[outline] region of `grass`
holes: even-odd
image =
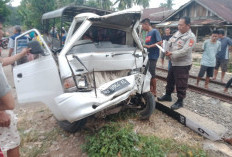
[[[136,118],[138,113],[138,110],[134,109],[126,109],[119,112],[120,113],[110,115],[106,117],[106,120],[110,122],[114,121],[112,122],[122,121],[126,119],[132,118]]]
[[[202,65],[198,62],[193,62],[194,67],[195,66],[199,66],[200,67]]]
[[[188,145],[177,143],[176,141],[169,139],[161,139],[157,137],[140,135],[133,132],[133,126],[129,125],[123,126],[117,123],[108,124],[99,130],[97,133],[91,134],[86,137],[86,143],[83,147],[83,150],[88,153],[90,157],[119,157],[127,156],[136,157],[150,157],[148,156],[162,157],[167,156],[172,154],[176,154],[181,157],[183,156],[190,157],[205,157],[206,153],[202,149],[188,146]]]
[[[228,68],[228,72],[232,73],[232,63],[229,63]]]
[[[61,130],[58,128],[53,128],[52,130],[42,133],[36,130],[32,130],[26,131],[22,128],[19,128],[20,135],[21,139],[20,149],[20,153],[22,156],[31,157],[35,157],[42,154],[46,152],[48,147],[50,146],[52,141],[55,141],[58,136],[60,135],[62,130]],[[43,137],[42,139],[39,137]]]
[[[90,157],[94,156],[95,157],[101,156],[114,157],[122,157],[126,156],[137,157],[160,157],[169,156],[173,156],[201,157],[205,157],[206,153],[201,149],[197,147],[191,147],[186,144],[177,143],[177,142],[171,139],[162,139],[157,137],[151,136],[147,136],[136,134],[133,130],[133,124],[129,123],[123,123],[125,119],[136,118],[138,110],[127,109],[122,112],[112,115],[106,117],[107,124],[103,127],[97,131],[93,132],[86,130],[83,133],[86,138],[85,143],[82,148]],[[21,138],[20,155],[26,157],[36,157],[45,154],[49,153],[50,149],[54,142],[58,139],[68,138],[69,133],[64,132],[63,130],[58,127],[51,128],[45,131],[37,128],[32,128],[25,131],[25,128],[28,128],[28,122],[23,122],[19,128]],[[41,110],[37,112],[45,112]]]

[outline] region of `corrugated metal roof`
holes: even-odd
[[[232,23],[232,0],[191,0],[182,6],[177,10],[170,15],[165,19],[162,21],[169,21],[170,18],[174,16],[179,12],[194,2],[199,3],[197,4],[201,5],[212,12],[220,18],[225,21],[229,23]]]
[[[192,26],[197,25],[208,25],[215,24],[219,24],[223,22],[223,20],[208,19],[201,19],[199,20],[193,20],[191,23]]]
[[[165,22],[157,24],[156,27],[177,27],[178,25],[178,21],[167,21],[169,22]]]
[[[158,22],[158,23],[168,16],[169,15],[174,12],[174,10],[170,10],[164,7],[160,7],[158,8],[148,8],[143,10],[142,17],[141,17],[142,19],[147,18],[149,18],[151,22]]]
[[[210,25],[219,24],[223,22],[223,20],[207,19],[202,19],[198,20],[194,20],[191,22],[191,26],[195,26]],[[178,21],[167,21],[169,22],[164,22],[156,25],[156,27],[177,27],[178,25]]]
[[[232,0],[196,0],[194,1],[198,2],[208,9],[212,11],[221,18],[222,18],[227,21],[227,22],[232,23]]]

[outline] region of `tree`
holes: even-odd
[[[112,8],[113,2],[112,4],[111,0],[101,0],[101,5],[102,3],[101,7],[102,9],[107,10],[111,10]]]
[[[121,10],[128,8],[131,8],[133,3],[133,1],[131,0],[116,0],[116,3],[115,1],[114,5],[118,3],[118,9]]]
[[[166,3],[161,3],[160,5],[161,7],[165,7],[169,9],[172,9],[173,5],[174,7],[173,0],[166,0]]]
[[[100,6],[98,2],[94,0],[91,0],[87,1],[88,2],[84,5],[91,7],[98,8],[100,8]]]
[[[12,25],[10,26],[19,25],[23,24],[23,22],[22,18],[18,13],[18,7],[7,6],[8,10],[9,9],[11,13],[8,17],[5,23],[7,25]]]
[[[41,19],[43,14],[50,11],[54,10],[55,2],[54,0],[48,0],[50,1],[44,0],[22,0],[20,5],[18,11],[24,22],[24,24],[27,28],[31,28],[34,27],[38,29],[42,29],[42,24]],[[47,5],[44,5],[45,4]]]
[[[122,10],[125,9],[130,8],[134,5],[142,5],[144,8],[149,7],[149,0],[116,0],[114,4],[114,5],[118,3],[118,10]]]
[[[86,2],[85,5],[88,6],[96,8],[98,8],[106,10],[111,10],[112,2],[109,0],[90,0]]]
[[[86,3],[85,0],[74,0],[76,5],[84,5]]]
[[[111,0],[54,0],[56,1],[55,5],[56,4],[55,8],[60,8],[67,5],[72,4],[79,6],[83,5],[91,7],[104,9],[106,10],[110,10],[112,5],[112,4]]]
[[[7,17],[8,16],[10,15],[10,10],[7,8],[6,3],[10,2],[10,0],[0,0],[0,14],[1,20],[3,20],[4,21]]]
[[[145,8],[149,7],[149,0],[136,0],[136,4],[138,5],[142,5],[144,9]]]

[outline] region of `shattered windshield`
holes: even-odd
[[[107,41],[113,43],[111,44],[116,44],[125,45],[126,43],[126,32],[119,30],[115,29],[107,28],[96,26],[91,26],[82,37],[82,40],[91,40],[93,42],[102,42]]]
[[[117,48],[117,50],[119,49],[124,50],[129,48],[128,44],[127,46],[126,43],[126,32],[121,30],[116,29],[108,28],[97,26],[91,26],[83,35],[80,40],[77,41],[72,48],[67,54],[82,53],[94,52],[113,51]]]

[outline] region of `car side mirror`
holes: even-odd
[[[41,46],[39,42],[37,41],[31,41],[27,43],[27,47],[30,48],[31,48],[30,53],[33,54],[40,54],[44,56],[45,55],[44,51]]]

